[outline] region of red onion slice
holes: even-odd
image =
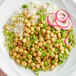
[[[55,13],[50,13],[50,14],[47,18],[47,20],[50,26],[57,26],[56,22],[55,21],[56,17]]]
[[[61,10],[57,12],[56,15],[56,19],[62,22],[66,21],[68,18],[68,16],[66,12],[62,10]]]
[[[66,45],[70,45],[71,43],[72,42],[68,43],[68,41],[69,37],[65,38],[65,43]]]
[[[69,22],[69,26],[65,28],[62,29],[66,30],[69,30],[72,26],[72,20],[69,18],[68,17]]]
[[[57,26],[58,24],[61,28],[65,28],[69,26],[69,20],[68,19],[64,22],[62,22],[56,19]]]
[[[58,26],[53,27],[57,30],[58,30],[62,29]]]

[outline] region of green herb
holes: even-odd
[[[45,23],[42,28],[43,29],[47,29],[47,25]]]
[[[23,46],[25,47],[26,45],[24,42]]]
[[[26,69],[30,68],[28,67],[30,66],[25,66]]]
[[[28,18],[28,20],[31,20],[31,18]]]
[[[53,60],[50,62],[53,64],[55,64],[55,61]]]
[[[30,50],[30,54],[33,54],[32,50],[31,52]]]
[[[46,44],[43,46],[48,47],[51,45]]]
[[[25,4],[21,7],[25,8],[28,8],[28,5]]]
[[[44,64],[46,66],[49,64],[45,61]]]
[[[34,7],[35,8],[37,8],[35,4]]]
[[[25,59],[26,63],[28,60],[26,57]]]

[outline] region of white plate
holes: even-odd
[[[12,76],[35,76],[35,75],[31,70],[25,69],[25,68],[20,66],[15,63],[15,61],[10,58],[9,53],[6,49],[3,44],[4,40],[3,32],[2,34],[4,24],[6,24],[6,23],[13,13],[21,7],[22,5],[27,3],[31,1],[31,0],[25,1],[27,0],[6,0],[0,7],[0,67],[7,75]],[[56,68],[54,71],[42,72],[40,72],[40,76],[62,76],[60,75],[64,76],[68,76],[74,69],[75,71],[76,63],[75,65],[76,61],[76,50],[75,52],[76,48],[75,48],[73,49],[72,50],[71,54],[66,63],[65,65],[65,63]],[[52,1],[54,3],[61,8],[66,9],[66,8],[60,0],[59,1],[55,0],[50,0],[51,3]],[[45,2],[49,1],[49,0],[42,0]],[[76,23],[74,19],[73,20],[74,24]],[[39,0],[32,0],[34,1],[41,1]],[[74,29],[76,28],[74,25]]]

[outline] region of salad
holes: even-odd
[[[9,53],[10,57],[16,61],[16,63],[20,65],[25,67],[26,69],[30,69],[34,71],[36,75],[39,75],[39,71],[46,71],[53,70],[59,65],[63,63],[69,56],[72,49],[75,45],[75,40],[73,30],[73,25],[72,20],[69,13],[64,10],[57,7],[56,5],[48,3],[41,4],[39,3],[29,3],[28,5],[24,4],[25,5],[22,5],[21,9],[17,10],[12,17],[8,20],[7,24],[5,24],[3,32],[4,34],[5,40],[5,44],[9,51]]]

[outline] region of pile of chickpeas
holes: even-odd
[[[62,41],[63,43],[65,39],[63,36],[62,38],[61,30],[55,30],[54,28],[47,24],[47,28],[45,30],[43,27],[45,23],[46,25],[47,21],[40,22],[38,25],[34,20],[36,19],[35,15],[29,16],[27,12],[23,12],[23,16],[24,15],[26,19],[25,18],[24,23],[25,25],[23,29],[24,33],[23,31],[23,37],[21,41],[20,38],[20,37],[18,33],[15,33],[14,38],[13,44],[14,44],[17,46],[11,50],[10,51],[10,57],[13,59],[15,59],[16,63],[25,67],[30,67],[33,71],[38,70],[48,71],[49,70],[54,70],[57,65],[58,67],[58,64],[64,63],[62,62],[66,59],[65,57],[60,60],[59,57],[63,55],[65,52],[65,56],[68,57],[70,55],[70,51],[67,51],[66,52],[67,48],[70,50],[72,49],[72,45],[67,46],[67,47],[68,48],[64,47]],[[64,34],[65,36],[66,37],[67,37],[68,30],[67,31],[66,30]],[[9,25],[6,25],[5,28],[9,28]],[[56,31],[54,32],[53,30],[52,32],[52,28]],[[33,20],[28,20],[28,18],[32,19]]]

